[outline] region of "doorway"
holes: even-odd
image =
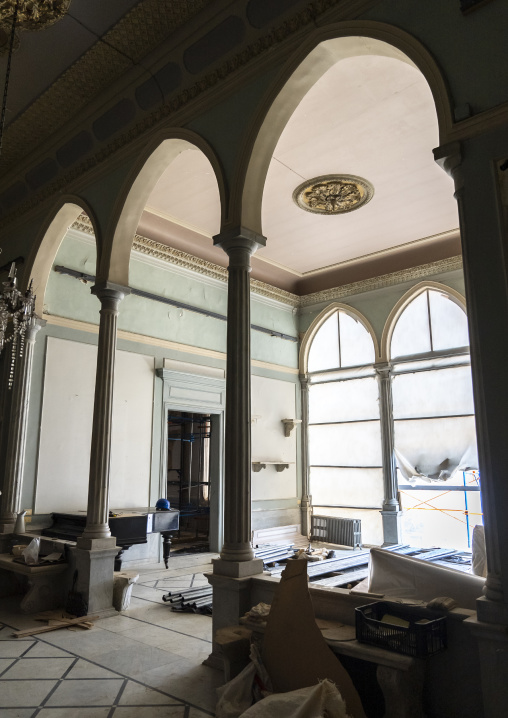
[[[189,544],[198,549],[209,550],[210,532],[210,477],[210,453],[212,430],[211,414],[206,414],[169,410],[167,420],[167,490],[166,495],[172,506],[180,511],[180,528],[175,542]]]

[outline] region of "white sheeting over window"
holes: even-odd
[[[462,309],[444,294],[434,290],[427,290],[410,303],[397,322],[392,339],[392,357],[430,353],[427,370],[395,375],[392,382],[395,452],[400,473],[406,481],[415,482],[446,481],[458,471],[478,468],[472,387],[470,366],[436,367],[435,356],[448,350],[464,347],[468,344],[467,319]],[[408,368],[405,364],[395,365],[395,371],[402,371]],[[420,363],[420,369],[426,369],[426,360]]]
[[[314,337],[309,353],[308,364],[308,369],[310,373],[330,369],[364,365],[373,363],[375,359],[374,345],[370,334],[361,322],[343,311],[338,310],[324,322]]]
[[[323,383],[311,384],[309,388],[309,444],[310,488],[314,505],[352,506],[370,508],[380,508],[383,498],[383,485],[378,384],[374,375],[352,378],[350,367],[372,365],[376,357],[372,337],[363,324],[343,311],[337,311],[325,322],[317,333],[309,352],[309,372],[315,372],[336,369]]]

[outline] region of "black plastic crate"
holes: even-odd
[[[426,657],[442,651],[447,647],[446,617],[437,615],[432,611],[423,608],[382,601],[356,608],[356,637],[358,641],[413,657]],[[410,622],[408,627],[396,625],[381,621],[385,613]],[[425,619],[424,623],[418,622]]]

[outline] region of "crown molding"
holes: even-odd
[[[260,298],[264,298],[273,303],[281,303],[293,308],[299,308],[335,300],[349,296],[425,278],[429,276],[462,269],[462,256],[459,255],[445,259],[390,273],[310,294],[299,296],[257,280],[251,280],[251,292]],[[225,284],[228,280],[228,273],[226,268],[177,249],[173,248],[140,235],[135,235],[133,243],[133,251],[207,277]],[[88,235],[93,235],[93,228],[88,217],[82,213],[70,228]]]
[[[379,276],[310,294],[300,297],[300,307],[329,302],[349,296],[392,286],[406,282],[422,279],[432,275],[462,269],[462,257],[460,255],[422,265]]]
[[[140,254],[207,277],[226,285],[228,280],[228,272],[226,268],[143,236],[136,234],[133,241],[132,250]],[[292,307],[299,307],[301,297],[258,280],[251,279],[251,292],[261,298]],[[94,235],[92,224],[86,215],[81,214],[71,226],[70,229],[92,236]]]

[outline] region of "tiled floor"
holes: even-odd
[[[174,613],[161,599],[164,593],[174,589],[207,584],[202,572],[210,570],[210,553],[191,556],[172,556],[168,571],[161,564],[141,566],[139,583],[134,586],[130,608],[120,615],[98,621],[91,631],[73,631],[62,629],[23,639],[11,638],[12,631],[43,625],[17,612],[15,599],[3,599],[0,603],[0,717],[5,718],[201,718],[214,715],[217,687],[222,684],[222,674],[201,664],[211,651],[212,622],[210,617],[191,614]]]

